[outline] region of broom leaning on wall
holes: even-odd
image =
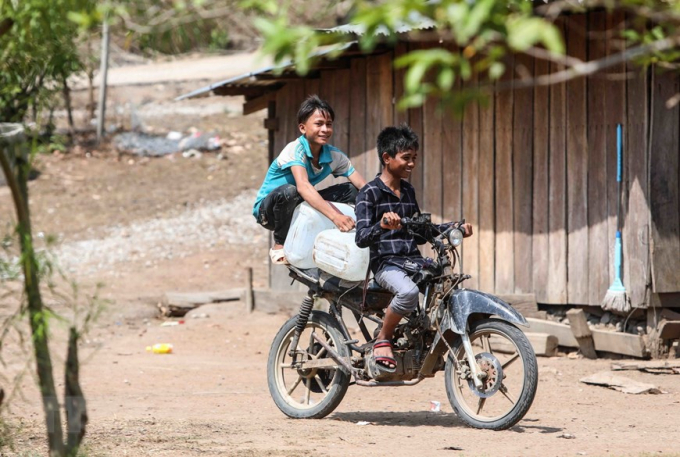
[[[617,228],[614,249],[614,266],[615,278],[611,286],[609,287],[602,303],[602,309],[609,310],[618,313],[628,313],[631,309],[631,305],[624,286],[621,279],[622,259],[621,218],[621,193],[622,171],[622,125],[618,123],[617,128],[617,224]]]

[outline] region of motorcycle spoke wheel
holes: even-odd
[[[448,397],[456,413],[468,424],[478,428],[505,429],[513,425],[523,417],[532,403],[535,394],[537,381],[537,366],[535,356],[529,342],[520,330],[506,322],[494,319],[472,323],[469,335],[478,368],[484,373],[481,389],[475,386],[471,378],[465,379],[455,369],[455,365],[452,360],[447,360],[446,375],[446,385]],[[468,364],[462,342],[458,342],[453,348],[453,354],[448,357],[454,357],[463,365]]]
[[[345,393],[349,383],[349,375],[329,355],[327,350],[315,340],[315,335],[345,358],[349,351],[342,343],[343,337],[327,313],[313,312],[306,326],[301,333],[295,354],[290,354],[291,346],[295,331],[296,317],[289,320],[281,329],[275,339],[270,352],[268,364],[268,381],[271,395],[278,407],[287,415],[294,418],[320,418],[330,413],[339,404]],[[302,368],[300,362],[321,361],[333,366],[315,368]]]

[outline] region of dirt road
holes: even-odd
[[[267,167],[262,116],[243,118],[210,107],[226,101],[211,99],[175,104],[168,101],[190,85],[166,85],[138,89],[148,105],[156,106],[155,115],[144,118],[145,127],[160,133],[194,126],[204,131],[215,130],[222,138],[237,139],[239,148],[225,148],[222,160],[214,153],[187,160],[178,154],[168,158],[148,159],[118,154],[108,147],[80,146],[68,153],[40,157],[36,166],[41,174],[30,186],[35,232],[57,235],[67,272],[78,280],[84,297],[98,281],[105,284],[100,295],[111,302],[81,344],[82,380],[90,417],[85,443],[87,456],[406,456],[421,455],[444,456],[631,456],[680,455],[680,438],[676,431],[680,413],[680,376],[626,372],[627,377],[657,385],[665,394],[634,396],[578,382],[582,377],[608,369],[611,361],[574,359],[564,356],[539,360],[539,386],[535,403],[524,420],[508,431],[490,432],[468,428],[453,414],[446,397],[442,375],[413,387],[372,389],[352,386],[338,409],[324,420],[297,421],[284,418],[269,396],[265,371],[269,346],[278,328],[290,317],[285,314],[245,313],[241,302],[201,306],[180,325],[162,327],[155,304],[166,291],[220,290],[242,286],[244,268],[253,267],[257,286],[265,286],[267,238],[248,216],[227,231],[221,229],[235,212],[245,212],[239,199],[258,187]],[[0,383],[10,392],[15,382],[23,395],[10,398],[11,410],[1,414],[8,427],[0,441],[1,456],[46,455],[42,413],[30,366],[19,379],[29,357],[15,338],[7,340],[2,351],[5,362]],[[63,324],[53,323],[54,362],[63,365]],[[0,190],[0,216],[3,229],[10,221],[11,209],[8,192]],[[172,355],[154,355],[144,349],[158,342],[173,343],[175,350]],[[121,104],[134,90],[114,89],[111,96]],[[431,400],[442,402],[442,412],[430,412]],[[54,302],[55,310],[68,315],[68,305]],[[13,309],[4,301],[0,312],[4,317]],[[247,237],[234,242],[234,231]]]

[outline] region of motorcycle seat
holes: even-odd
[[[321,271],[320,270],[319,279],[319,283],[323,289],[332,292],[340,292],[354,289],[363,290],[364,281],[348,281]],[[369,292],[379,292],[390,293],[385,289],[383,289],[372,277],[369,281],[367,288]]]

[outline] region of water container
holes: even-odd
[[[360,281],[365,279],[366,273],[369,265],[370,255],[369,248],[359,248],[355,242],[355,231],[347,232],[342,232],[335,228],[322,231],[317,236],[314,243],[313,254],[313,260],[317,267],[324,271],[347,281]]]
[[[303,202],[294,211],[289,231],[286,239],[284,243],[284,253],[286,258],[290,264],[296,267],[305,269],[316,267],[313,258],[312,252],[316,236],[322,231],[334,228],[335,226],[331,220],[311,207],[307,202]],[[355,219],[354,208],[346,204],[332,202],[332,204],[342,213]]]

